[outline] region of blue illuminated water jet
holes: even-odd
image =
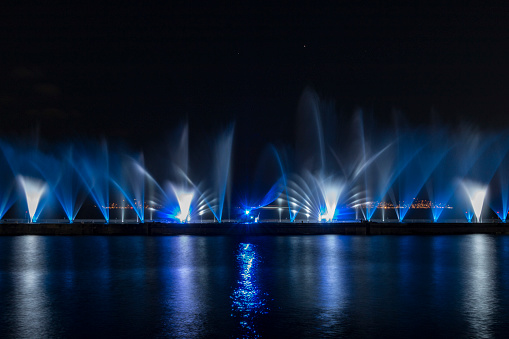
[[[277,149],[273,145],[269,145],[262,154],[257,164],[252,185],[244,185],[240,200],[240,213],[250,212],[247,215],[253,211],[258,211],[259,213],[269,205],[273,203],[276,199],[280,198],[286,187],[286,178]]]
[[[446,154],[448,149],[440,148],[435,148],[432,144],[428,142],[425,135],[415,134],[405,136],[402,140],[403,142],[398,143],[399,147],[399,157],[409,159],[407,164],[400,173],[396,183],[399,192],[397,200],[392,194],[393,206],[395,206],[399,221],[402,222],[414,201],[434,170]]]
[[[58,159],[52,156],[48,156],[40,153],[33,156],[34,165],[49,185],[53,193],[59,202],[69,222],[72,223],[85,199],[83,183],[75,169],[72,165],[73,149],[69,148],[62,159]]]
[[[120,167],[116,171],[120,177],[112,179],[114,185],[127,200],[136,214],[138,219],[142,224],[144,221],[145,199],[145,189],[146,171],[144,167],[144,159],[142,154],[136,157],[124,157],[120,160],[117,160],[116,164]]]
[[[509,212],[509,156],[506,155],[500,165],[495,176],[495,180],[492,189],[494,198],[491,203],[493,209],[502,222],[506,222],[507,216]]]
[[[212,168],[212,178],[209,178],[206,185],[212,189],[208,191],[204,191],[203,196],[212,213],[218,222],[222,221],[225,199],[227,196],[227,191],[230,185],[231,157],[233,141],[233,134],[234,130],[232,126],[223,134],[219,137],[215,145],[214,152],[214,156]],[[230,211],[230,206],[228,206],[228,214]]]
[[[287,222],[391,221],[408,222],[413,220],[445,222],[448,218],[505,222],[509,213],[509,131],[485,132],[470,126],[460,125],[454,128],[441,125],[417,128],[399,123],[392,126],[378,124],[360,110],[351,119],[340,120],[332,102],[320,99],[315,91],[307,89],[299,102],[296,145],[268,145],[257,161],[248,160],[245,172],[232,176],[234,153],[234,128],[230,127],[212,139],[198,138],[203,141],[203,147],[189,148],[189,128],[186,124],[170,145],[173,150],[167,157],[157,153],[151,164],[151,152],[133,152],[124,146],[110,146],[105,142],[76,141],[66,144],[52,144],[38,141],[0,140],[0,219],[18,222],[75,222],[76,218],[110,221],[112,209],[118,209],[121,221],[137,219],[141,223],[149,216],[150,221],[185,223],[206,222]],[[53,209],[52,203],[57,203],[61,208]]]
[[[0,157],[1,160],[0,167],[0,220],[4,217],[5,213],[9,210],[16,200],[15,187],[15,181],[13,171],[9,168],[2,151],[2,155]]]
[[[94,202],[108,224],[110,218],[109,213],[109,184],[110,180],[109,167],[109,159],[108,150],[106,142],[104,142],[98,147],[93,145],[81,150],[80,155],[75,157],[73,164],[76,170],[80,176]]]

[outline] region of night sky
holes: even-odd
[[[390,6],[382,2],[367,3],[355,1],[324,4],[293,2],[278,4],[247,2],[220,5],[215,2],[167,1],[161,6],[130,2],[117,6],[99,3],[25,6],[18,4],[2,9],[0,16],[0,132],[3,137],[37,135],[48,140],[71,140],[77,136],[100,137],[123,140],[139,148],[153,148],[182,124],[189,121],[192,140],[213,136],[235,122],[235,148],[254,153],[268,142],[294,143],[298,100],[306,87],[314,89],[322,98],[333,101],[338,115],[350,115],[358,108],[362,108],[383,123],[389,123],[393,112],[398,111],[413,125],[427,124],[434,117],[450,125],[463,121],[491,129],[509,126],[509,7],[492,7],[467,3],[464,7],[430,6],[427,2]]]

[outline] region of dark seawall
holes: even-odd
[[[155,236],[162,235],[304,235],[327,234],[358,235],[424,235],[457,234],[509,234],[509,224],[497,223],[474,224],[464,223],[348,223],[307,223],[303,224],[277,223],[244,224],[236,223],[170,224],[153,222],[141,224],[100,224],[76,222],[72,224],[18,224],[0,223],[0,235],[113,235],[151,235]]]

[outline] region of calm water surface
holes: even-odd
[[[250,237],[212,237],[190,236],[162,237],[54,237],[34,236],[0,237],[0,332],[2,337],[26,338],[47,337],[236,337],[400,337],[502,337],[509,332],[509,237],[481,235],[453,236],[325,236]]]

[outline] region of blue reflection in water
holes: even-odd
[[[240,324],[241,336],[245,338],[260,337],[255,328],[258,315],[268,313],[268,309],[266,306],[266,299],[264,298],[267,294],[262,292],[257,283],[257,267],[260,260],[256,252],[255,245],[247,243],[240,243],[237,255],[237,262],[240,276],[237,282],[237,286],[232,295],[232,317],[238,319]]]

